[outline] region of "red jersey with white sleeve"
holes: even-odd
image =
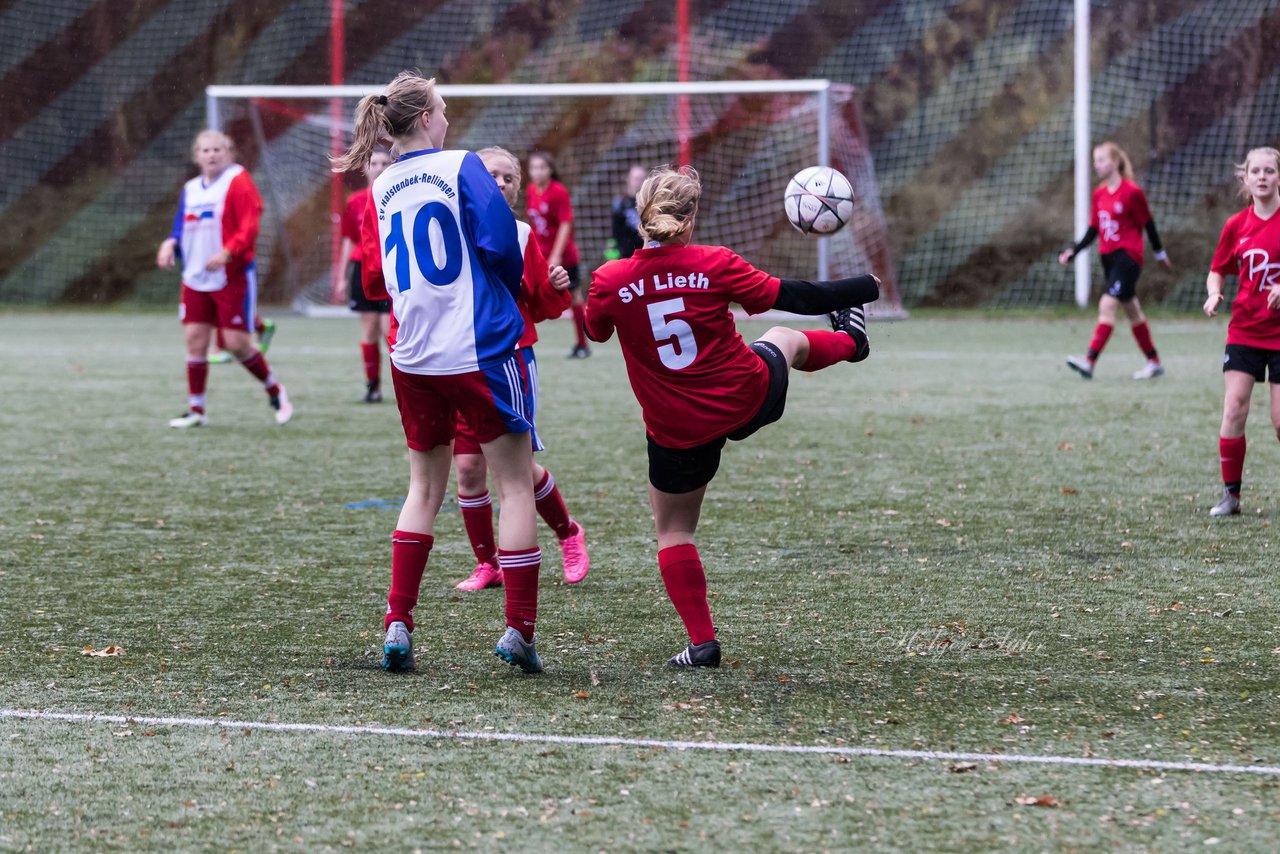
[[[764,401],[768,384],[768,368],[738,334],[729,306],[736,302],[752,315],[772,309],[780,289],[779,279],[757,269],[726,247],[669,245],[637,250],[631,258],[607,262],[593,273],[586,311],[586,331],[592,339],[603,343],[617,331],[633,391],[640,405],[646,428],[659,445],[673,449],[692,448],[723,436],[751,421]]]
[[[351,241],[353,245],[350,256],[350,261],[358,263],[362,262],[363,256],[360,235],[362,222],[367,208],[373,199],[371,189],[367,188],[351,194],[347,199],[343,213],[340,220],[340,232],[342,237]]]
[[[247,282],[246,270],[253,264],[263,204],[260,196],[248,172],[240,165],[232,164],[208,185],[200,175],[186,182],[171,236],[179,243],[183,265],[183,283],[195,291],[208,292],[221,291],[228,283],[243,284]],[[212,271],[204,269],[209,260],[225,248],[232,257],[224,267]]]
[[[1152,218],[1144,191],[1129,179],[1123,179],[1113,193],[1104,182],[1093,190],[1090,225],[1098,230],[1099,252],[1105,254],[1123,250],[1141,267],[1144,259],[1144,244],[1143,229]]]
[[[531,182],[526,189],[527,216],[544,257],[550,258],[561,223],[570,223],[570,232],[562,254],[561,263],[566,267],[578,264],[580,260],[572,229],[573,215],[569,192],[561,182],[552,179],[545,191],[541,191]]]
[[[556,291],[550,283],[548,264],[539,247],[537,241],[531,238],[531,228],[528,223],[517,221],[517,232],[524,258],[524,270],[521,292],[518,303],[526,327],[518,345],[519,348],[531,347],[538,339],[535,324],[559,316],[570,305],[571,297],[568,290]]]
[[[1280,286],[1280,212],[1267,219],[1259,218],[1251,205],[1229,218],[1223,229],[1211,265],[1211,271],[1223,275],[1238,275],[1239,284],[1228,328],[1227,343],[1280,351],[1280,312],[1267,307],[1267,300],[1270,290]]]

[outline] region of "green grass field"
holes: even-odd
[[[378,667],[394,510],[344,505],[402,496],[407,471],[395,404],[363,405],[355,321],[283,319],[270,356],[298,407],[295,422],[277,429],[259,389],[238,366],[212,367],[209,429],[179,433],[164,425],[186,402],[179,328],[170,314],[0,313],[0,709],[468,731],[1279,765],[1280,616],[1272,519],[1280,515],[1280,450],[1257,390],[1241,518],[1215,520],[1222,322],[1178,316],[1152,322],[1170,376],[1146,385],[1128,379],[1142,360],[1122,328],[1088,384],[1061,365],[1088,340],[1092,316],[927,315],[874,329],[871,361],[793,377],[785,420],[727,451],[699,532],[727,666],[717,672],[671,672],[663,662],[686,642],[659,580],[645,492],[644,436],[616,345],[599,346],[590,361],[567,361],[568,324],[546,325],[541,351],[543,458],[588,533],[593,571],[574,589],[558,578],[558,552],[547,534],[538,633],[547,673],[526,678],[490,655],[502,627],[500,591],[460,595],[451,586],[473,567],[456,505],[447,500],[417,612],[417,674],[387,676]],[[1280,776],[815,754],[776,754],[190,726],[0,718],[0,850],[510,849],[549,850],[1154,849],[1271,849],[1280,815]],[[126,650],[119,658],[81,655],[113,644]]]

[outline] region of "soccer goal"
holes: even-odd
[[[536,148],[551,152],[574,205],[576,238],[585,274],[604,261],[610,238],[610,208],[633,164],[649,167],[676,161],[686,151],[705,184],[698,226],[698,241],[731,247],[761,269],[792,278],[826,278],[875,271],[886,287],[872,314],[902,316],[880,198],[853,88],[818,79],[677,83],[442,85],[438,89],[449,105],[449,147],[473,149],[501,144],[523,159]],[[349,143],[356,103],[363,95],[380,93],[384,86],[213,86],[206,88],[209,125],[230,133],[260,188],[266,208],[259,245],[260,279],[268,292],[292,294],[297,309],[324,314],[333,304],[330,285],[336,258],[336,221],[344,196],[362,186],[359,176],[332,177],[325,156]],[[785,217],[782,198],[790,176],[815,163],[835,166],[851,179],[858,201],[850,225],[833,237],[818,239],[796,233]]]

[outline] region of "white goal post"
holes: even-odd
[[[899,310],[882,211],[852,87],[811,79],[742,81],[527,84],[441,84],[436,88],[450,102],[450,145],[466,149],[501,144],[522,157],[536,147],[553,151],[573,198],[584,276],[604,259],[599,248],[607,242],[608,208],[629,165],[677,161],[676,102],[691,106],[694,164],[703,175],[707,196],[699,231],[704,240],[726,244],[771,272],[825,278],[874,270],[893,292],[873,313],[889,315]],[[206,88],[207,123],[240,138],[253,136],[253,170],[268,209],[263,228],[271,265],[284,259],[290,271],[280,279],[292,293],[304,295],[298,305],[323,303],[323,258],[335,259],[334,249],[304,244],[329,241],[332,227],[315,216],[315,208],[327,208],[331,222],[338,212],[336,200],[353,185],[334,185],[328,204],[321,203],[331,180],[324,155],[345,147],[350,138],[355,103],[362,97],[383,92],[385,84],[362,85],[211,85]],[[782,197],[786,179],[803,167],[814,165],[834,165],[849,175],[859,202],[854,222],[836,237],[816,238],[792,234],[783,214]],[[297,220],[307,209],[315,222],[313,235]],[[799,271],[792,268],[806,252],[809,259]]]

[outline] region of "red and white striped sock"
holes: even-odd
[[[468,496],[458,493],[457,498],[465,529],[478,562],[497,566],[497,551],[494,535],[492,503],[490,493],[486,491],[478,495]]]
[[[542,479],[534,488],[535,505],[538,513],[559,539],[563,540],[570,535],[572,528],[572,521],[562,496],[550,471],[546,470]]]
[[[414,627],[412,612],[417,603],[420,586],[434,541],[431,535],[395,530],[392,537],[392,580],[387,600],[387,610],[384,622],[384,629],[396,621],[403,621],[411,632]]]
[[[206,405],[206,390],[209,366],[206,358],[192,359],[188,358],[186,365],[189,392],[188,407],[191,412],[204,414]]]
[[[273,371],[262,354],[254,350],[249,357],[241,362],[244,368],[262,383],[268,395],[274,397],[279,394],[279,385]]]
[[[504,580],[506,625],[520,632],[526,642],[533,641],[536,623],[539,572],[541,561],[541,553],[538,547],[522,550],[507,550],[499,548],[498,557]]]

